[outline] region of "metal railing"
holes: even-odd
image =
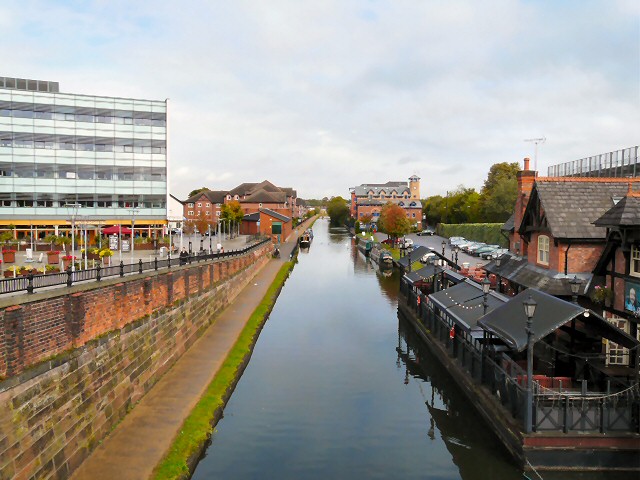
[[[639,147],[635,146],[584,158],[577,160],[562,163],[548,167],[548,177],[637,177],[640,173]]]
[[[563,389],[561,380],[559,387],[546,388],[533,377],[533,408],[532,431],[586,432],[590,433],[623,432],[640,433],[640,392],[637,384],[613,394],[610,381],[604,392],[587,391],[587,381],[581,381],[579,391]],[[471,341],[455,328],[450,318],[440,315],[439,311],[428,299],[426,295],[415,292],[403,278],[400,290],[406,304],[422,325],[458,364],[474,382],[485,386],[507,411],[524,425],[527,397],[525,372],[507,356],[503,354],[493,359],[478,341]]]
[[[121,261],[118,265],[104,266],[98,265],[94,268],[72,270],[70,266],[63,272],[47,274],[36,274],[30,273],[24,276],[19,275],[15,277],[0,279],[0,295],[25,291],[30,294],[34,293],[36,289],[65,285],[69,287],[80,282],[97,281],[108,278],[161,270],[184,265],[209,261],[214,261],[243,255],[269,242],[269,239],[264,239],[242,249],[226,251],[221,253],[193,253],[185,257],[169,256],[165,259],[155,258],[151,261],[145,261],[141,259],[136,263],[125,264]]]

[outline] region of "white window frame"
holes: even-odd
[[[206,205],[206,208],[208,208],[210,207],[210,203],[206,203],[205,207]]]
[[[627,348],[623,347],[609,340],[606,343],[606,365],[629,365],[629,351]],[[607,320],[621,330],[628,334],[630,325],[628,320],[617,316],[610,316]]]
[[[202,207],[202,203],[198,203],[197,205],[199,209],[200,208]]]
[[[547,235],[539,235],[537,241],[537,263],[544,265],[549,265],[549,258],[550,240]],[[544,248],[546,245],[546,249]]]
[[[189,216],[193,216],[194,215],[194,211],[189,211],[188,214]]]
[[[188,203],[188,207],[191,208],[195,207],[194,206],[194,204],[192,203]]]
[[[630,260],[630,264],[629,273],[631,276],[640,277],[640,247],[635,245],[631,246]]]

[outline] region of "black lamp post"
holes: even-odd
[[[578,304],[578,295],[580,287],[582,283],[574,274],[574,278],[569,281],[571,291],[572,295],[572,301],[574,304]]]
[[[443,257],[445,255],[445,251],[446,241],[443,240],[442,243],[442,253]]]
[[[489,278],[485,277],[482,282],[483,300],[483,306],[484,312],[482,312],[486,315],[488,307],[488,301],[487,303],[488,296],[489,290],[490,292],[490,283]]]
[[[533,386],[533,340],[532,319],[535,313],[537,302],[529,295],[528,299],[523,302],[526,317],[527,317],[526,329],[527,339],[527,398],[525,418],[525,433],[531,433],[532,429],[532,422]]]
[[[455,256],[455,260],[456,266],[458,263],[458,258],[459,250],[460,250],[458,246],[456,246],[454,248]]]
[[[497,289],[500,294],[501,292],[501,277],[498,272],[497,274],[496,272],[497,280]],[[498,269],[500,268],[502,260],[502,258],[503,257],[499,256],[495,259],[495,264]]]

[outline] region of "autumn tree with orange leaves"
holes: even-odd
[[[411,231],[411,224],[403,208],[393,203],[388,203],[382,207],[378,224],[379,230],[385,233],[394,239],[396,239],[403,236]]]

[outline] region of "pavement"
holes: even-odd
[[[302,229],[298,228],[280,248],[280,258],[270,260],[217,318],[213,324],[140,401],[115,429],[94,451],[70,477],[74,480],[139,480],[149,478],[157,464],[161,461],[186,418],[200,399],[220,368],[249,318],[264,296],[284,262],[288,260]]]

